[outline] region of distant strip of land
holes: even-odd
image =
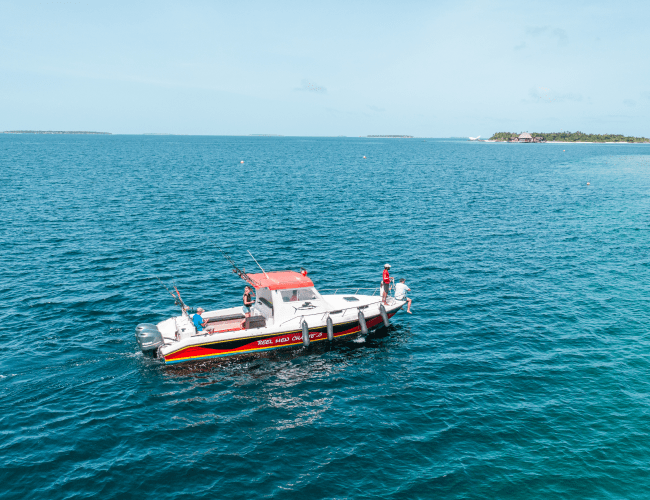
[[[604,143],[650,143],[650,139],[643,137],[638,137],[626,136],[619,134],[588,134],[579,131],[575,132],[562,132],[550,133],[536,132],[523,134],[507,132],[497,132],[488,140],[508,142],[581,142]],[[522,140],[523,137],[533,139],[531,140]]]
[[[284,137],[283,135],[275,134],[249,134],[250,136],[261,137]]]
[[[371,138],[413,138],[413,136],[407,135],[369,135],[366,137]]]
[[[73,134],[80,135],[78,134],[91,135],[113,135],[108,132],[81,131],[48,131],[26,130],[17,130],[15,131],[5,131],[1,133],[8,134]]]

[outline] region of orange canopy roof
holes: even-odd
[[[276,272],[267,272],[268,279],[265,274],[260,273],[247,275],[260,285],[254,288],[263,288],[267,287],[271,290],[278,290],[308,287],[314,287],[313,282],[307,277],[295,271],[280,271]]]

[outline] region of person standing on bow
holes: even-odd
[[[251,293],[251,288],[248,286],[245,287],[245,292],[243,296],[243,308],[242,308],[245,318],[249,318],[251,315],[251,308],[254,303]],[[246,319],[242,323],[242,329],[245,329]]]
[[[389,270],[391,266],[387,263],[385,264],[382,278],[382,300],[385,305],[387,302],[387,297],[389,292],[390,286],[390,277]]]
[[[207,320],[203,320],[203,319],[201,315],[204,311],[204,309],[200,307],[197,310],[196,314],[193,315],[192,320],[197,332],[197,333],[203,331],[203,327],[205,327],[207,323]]]

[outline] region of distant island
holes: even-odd
[[[111,133],[105,132],[81,131],[47,131],[25,130],[18,130],[16,131],[4,131],[3,134],[73,134],[80,135],[78,134],[105,135],[112,135]]]
[[[606,143],[616,143],[620,142],[629,143],[650,143],[650,139],[642,137],[625,136],[618,134],[588,134],[579,131],[575,132],[539,133],[536,132],[519,134],[508,132],[499,132],[494,134],[489,140],[507,142],[583,142]]]
[[[365,137],[372,138],[413,138],[413,136],[405,135],[369,135]]]
[[[249,136],[260,137],[284,137],[283,135],[275,134],[249,134]]]

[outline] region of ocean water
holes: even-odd
[[[641,499],[650,496],[650,231],[650,145],[491,144],[449,140],[330,138],[63,136],[0,136],[0,299],[0,495],[3,499],[152,498],[258,498]],[[133,328],[140,322],[157,322],[177,312],[175,306],[155,277],[177,285],[188,305],[216,308],[239,304],[243,286],[216,248],[224,248],[243,268],[257,269],[247,250],[268,270],[307,268],[318,288],[377,286],[384,262],[412,288],[413,315],[397,314],[391,327],[359,341],[240,360],[167,367],[143,356],[137,349]]]

